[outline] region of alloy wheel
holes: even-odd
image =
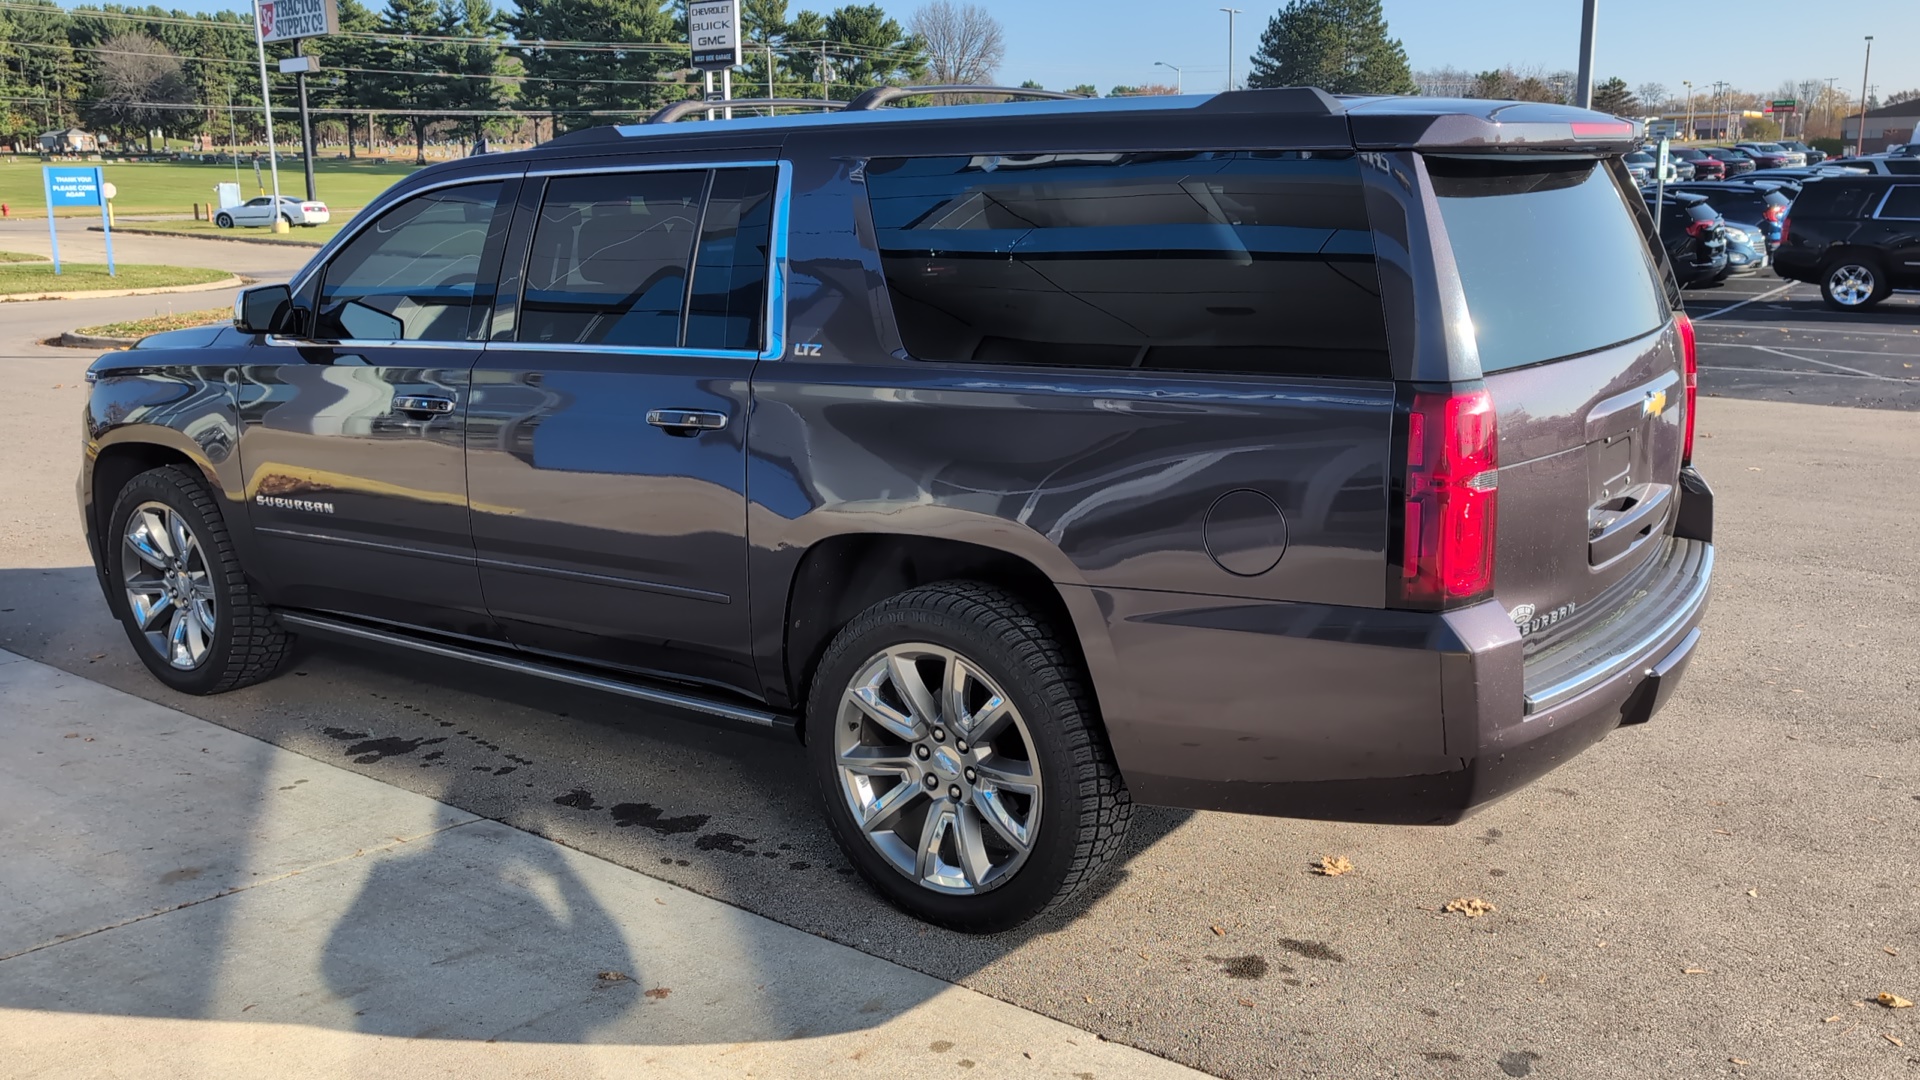
[[[1836,302],[1847,306],[1856,306],[1869,302],[1875,294],[1876,282],[1872,269],[1859,264],[1844,264],[1835,268],[1830,274],[1827,289]]]
[[[988,891],[1010,880],[1031,853],[1040,826],[1041,784],[1032,736],[1022,715],[981,665],[953,650],[924,642],[891,646],[864,663],[842,694],[835,732],[834,755],[840,790],[860,831],[893,868],[928,890],[966,896]]]
[[[131,617],[150,647],[173,668],[191,672],[207,662],[218,623],[217,602],[204,548],[183,515],[163,502],[151,501],[140,504],[127,519],[120,554],[121,577]]]

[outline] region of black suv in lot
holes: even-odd
[[[1818,284],[1829,307],[1855,312],[1872,307],[1898,289],[1920,289],[1920,175],[1910,179],[1894,176],[1831,177],[1809,181],[1795,200],[1784,223],[1781,243],[1775,254],[1775,271],[1784,278]]]
[[[1005,928],[1069,899],[1119,853],[1133,803],[1387,823],[1451,823],[1663,706],[1696,646],[1713,564],[1710,491],[1689,464],[1694,423],[1693,339],[1653,224],[1621,163],[1636,130],[1602,114],[1538,104],[1330,96],[1300,88],[1190,97],[884,109],[874,94],[835,114],[605,128],[419,171],[380,197],[289,283],[244,292],[232,325],[159,335],[95,363],[77,491],[106,600],[154,676],[181,692],[214,694],[270,677],[299,633],[427,652],[609,691],[802,738],[834,835],[877,891],[923,918],[971,931]]]

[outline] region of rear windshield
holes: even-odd
[[[1664,325],[1669,315],[1663,284],[1643,229],[1608,167],[1594,160],[1514,161],[1429,157],[1427,163],[1476,331],[1483,371],[1490,373],[1595,350],[1646,334]]]

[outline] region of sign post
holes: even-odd
[[[107,201],[114,193],[113,186],[104,182],[101,168],[95,167],[75,167],[43,166],[43,181],[46,194],[52,255],[56,276],[62,273],[55,219],[55,208],[100,206],[106,248],[107,268],[110,276],[117,276],[111,238],[111,224]]]
[[[711,101],[713,94],[713,71],[722,72],[721,101],[731,100],[731,70],[743,62],[737,0],[689,0],[688,19],[692,67],[703,72],[706,97]],[[727,118],[731,120],[731,108],[725,111]],[[708,109],[708,119],[713,119],[713,111]]]
[[[254,0],[257,46],[269,158],[273,181],[272,228],[274,232],[285,232],[288,228],[282,219],[281,197],[269,93],[269,81],[265,50],[266,43],[304,39],[338,32],[337,0]],[[303,102],[302,120],[303,140],[303,156],[307,162],[308,178],[308,197],[313,198],[311,166],[312,151],[310,133],[304,108],[304,71],[302,67],[300,76]]]

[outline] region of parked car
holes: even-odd
[[[1818,165],[1827,159],[1828,155],[1823,151],[1814,148],[1802,141],[1794,140],[1780,140],[1779,145],[1786,149],[1802,154],[1806,165]]]
[[[1741,276],[1753,274],[1769,265],[1768,249],[1763,228],[1757,225],[1723,220],[1722,227],[1726,237],[1730,275]]]
[[[1702,148],[1706,154],[1723,164],[1725,177],[1731,177],[1743,173],[1752,171],[1758,167],[1753,158],[1741,150],[1719,147]]]
[[[1910,157],[1903,155],[1876,154],[1834,160],[1831,165],[1864,175],[1901,176],[1920,176],[1920,157]]]
[[[1622,164],[1634,125],[1561,105],[1352,97],[1285,88],[1193,97],[941,106],[878,114],[899,88],[877,87],[832,114],[673,124],[677,104],[647,123],[571,132],[532,150],[445,162],[412,173],[380,196],[288,283],[242,291],[232,325],[156,335],[91,366],[79,506],[103,592],[142,662],[173,691],[216,694],[273,676],[297,633],[416,651],[625,695],[728,724],[795,735],[845,857],[882,895],[923,919],[973,932],[1004,929],[1067,901],[1120,855],[1133,802],[1392,824],[1453,822],[1662,708],[1695,650],[1715,559],[1709,489],[1689,463],[1695,408],[1694,334],[1634,207]]]
[[[1633,182],[1638,186],[1645,186],[1654,182],[1657,165],[1657,160],[1654,156],[1643,151],[1635,151],[1624,155],[1623,161]]]
[[[274,219],[273,196],[261,196],[233,207],[220,209],[215,216],[215,224],[220,228],[271,226]],[[282,196],[280,200],[280,217],[291,225],[316,226],[330,222],[330,213],[325,203]]]
[[[1669,188],[1661,198],[1650,192],[1643,193],[1650,213],[1659,205],[1659,234],[1677,283],[1683,288],[1711,284],[1725,279],[1731,271],[1721,217],[1704,196]]]
[[[1716,182],[1697,182],[1669,187],[1669,191],[1682,191],[1702,196],[1723,216],[1738,221],[1751,221],[1763,230],[1764,238],[1769,250],[1780,242],[1782,224],[1793,201],[1792,196],[1773,184],[1744,182],[1740,180]]]
[[[1778,143],[1770,142],[1744,142],[1735,144],[1735,148],[1744,152],[1755,161],[1759,168],[1799,167],[1807,165],[1806,156],[1801,152],[1790,150]]]
[[[1797,199],[1786,223],[1786,238],[1775,254],[1775,271],[1780,277],[1819,284],[1827,305],[1840,311],[1858,311],[1873,307],[1896,290],[1920,289],[1920,177],[1865,176],[1826,178],[1808,185]]]
[[[1672,147],[1669,154],[1675,159],[1691,165],[1696,171],[1692,179],[1720,179],[1726,176],[1726,164],[1702,150],[1692,147]]]

